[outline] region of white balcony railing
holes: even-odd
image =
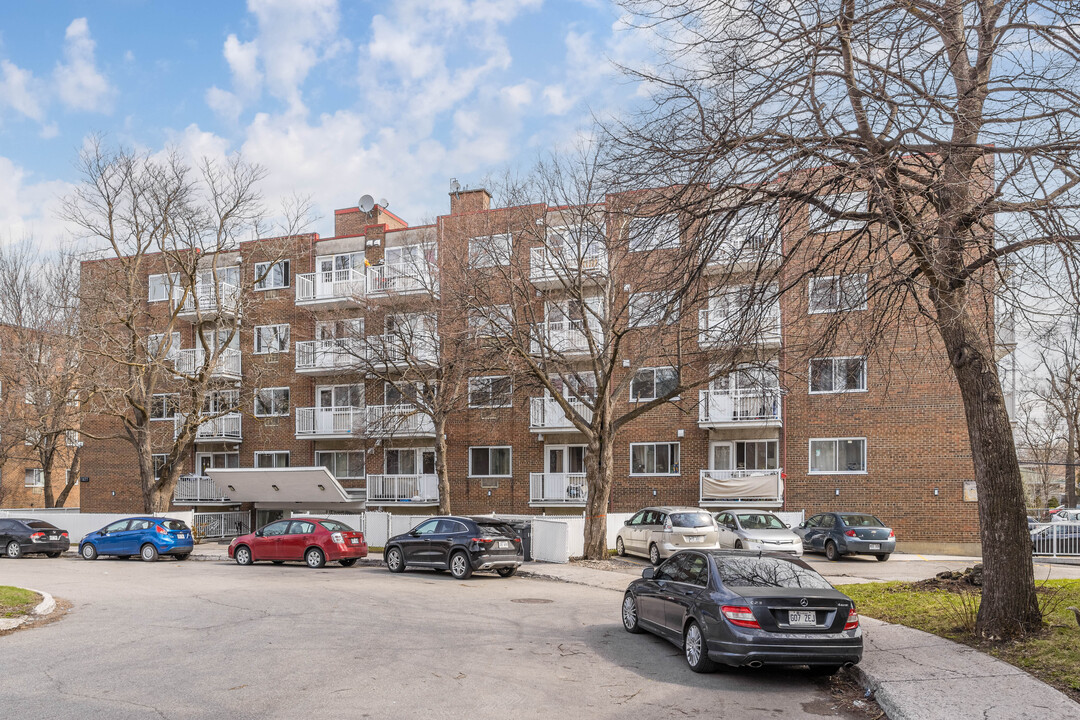
[[[754,305],[742,312],[735,312],[703,309],[699,311],[699,344],[709,346],[721,345],[736,346],[753,343],[762,345],[777,344],[781,341],[781,318],[779,304],[775,303],[765,307]]]
[[[297,342],[295,366],[297,371],[346,370],[357,367],[366,356],[366,344],[358,338],[335,338],[329,339]]]
[[[184,475],[179,478],[174,493],[173,501],[179,503],[220,502],[229,502],[229,497],[222,492],[211,478],[205,476],[191,475]]]
[[[396,366],[404,366],[411,363],[434,364],[438,360],[437,342],[435,332],[421,331],[405,332],[398,334],[367,336],[367,350],[369,362],[375,365]]]
[[[548,396],[530,398],[530,428],[535,431],[556,430],[575,430],[576,428],[556,400]],[[570,406],[587,422],[591,422],[593,414],[592,409],[587,407],[582,401],[575,399],[568,399]]]
[[[230,348],[223,348],[216,358],[209,359],[212,364],[209,375],[213,378],[239,379],[241,375],[241,354],[238,349]],[[205,365],[208,360],[206,352],[201,348],[180,349],[175,355],[174,367],[177,373],[188,375],[194,375]]]
[[[415,261],[378,265],[367,268],[367,291],[369,295],[403,294],[428,292],[434,295],[439,291],[437,279],[426,261]]]
[[[196,282],[194,289],[188,294],[179,314],[188,315],[198,313],[207,317],[221,314],[236,315],[240,309],[240,290],[236,285],[223,281],[219,281],[216,288],[213,282]]]
[[[590,352],[588,337],[582,321],[549,321],[535,326],[531,345],[533,354],[560,354],[565,355],[586,354]],[[589,327],[589,331],[598,352],[603,348],[603,334],[602,329]]]
[[[296,275],[296,300],[297,304],[349,300],[362,298],[366,290],[366,275],[359,269],[350,268]]]
[[[433,474],[422,474],[418,475],[367,475],[367,500],[368,504],[389,503],[410,503],[431,504],[438,503],[439,499],[438,482],[437,476]]]
[[[763,230],[759,232],[746,232],[729,235],[713,252],[708,261],[708,267],[713,268],[722,266],[757,267],[781,261],[781,254],[776,250],[777,242],[772,230]]]
[[[779,388],[750,388],[737,390],[725,389],[709,389],[699,391],[699,425],[735,425],[742,424],[759,426],[763,425],[779,425],[781,421],[781,394]]]
[[[783,501],[783,490],[782,471],[778,469],[768,470],[752,469],[748,470],[700,470],[700,504],[771,503],[779,503]]]
[[[587,486],[585,473],[530,473],[530,504],[583,505],[587,498]]]
[[[588,277],[601,277],[607,273],[608,265],[606,252],[603,247],[585,248],[579,253],[576,246],[564,247],[535,247],[530,250],[530,278],[533,282],[558,280],[563,282],[572,283],[580,275]]]
[[[194,440],[198,442],[238,442],[242,441],[241,426],[241,415],[237,413],[230,413],[209,419],[198,426]],[[174,419],[174,437],[178,435],[185,422],[185,415],[177,414]]]
[[[422,412],[412,405],[405,404],[395,405],[375,405],[366,407],[367,417],[367,434],[372,437],[430,436],[435,434],[433,419],[429,415]]]
[[[364,408],[347,407],[320,407],[296,408],[295,425],[295,432],[296,436],[321,437],[349,437],[362,432],[364,417]]]

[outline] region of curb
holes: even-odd
[[[38,618],[49,615],[55,610],[56,606],[55,600],[51,594],[30,588],[21,588],[38,594],[43,598],[41,602],[37,604],[29,614],[13,618],[0,619],[0,630],[11,630],[17,628],[26,623]]]

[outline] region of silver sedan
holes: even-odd
[[[799,557],[803,555],[802,539],[787,526],[779,517],[768,511],[746,509],[748,510],[729,510],[718,513],[716,517],[719,528],[720,547],[775,552],[787,552]]]

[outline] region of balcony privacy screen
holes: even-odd
[[[776,471],[765,470],[758,474],[749,474],[743,477],[712,478],[706,473],[702,479],[701,495],[706,498],[727,498],[750,497],[764,498],[779,497],[777,483],[778,483]]]

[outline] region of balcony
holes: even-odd
[[[174,492],[173,503],[179,504],[226,503],[230,502],[229,497],[222,492],[211,478],[205,476],[185,475],[179,478]]]
[[[223,348],[217,357],[212,359],[212,365],[208,376],[213,379],[236,380],[241,380],[241,354],[239,350],[232,348]],[[206,353],[202,348],[191,348],[178,351],[175,357],[174,368],[177,374],[194,375],[202,369],[208,360]]]
[[[300,306],[338,307],[362,303],[366,289],[366,276],[361,270],[349,268],[329,271],[301,274],[296,275],[296,296],[295,305]]]
[[[334,407],[296,408],[295,434],[298,439],[343,439],[359,436],[363,432],[364,408],[350,407]]]
[[[177,313],[177,317],[197,321],[213,319],[221,317],[237,317],[240,313],[240,290],[236,285],[223,281],[219,281],[216,286],[211,282],[196,282],[193,290],[188,294],[182,306]]]
[[[309,375],[333,375],[362,367],[367,345],[359,338],[336,338],[315,341],[301,341],[296,343],[296,353],[295,368],[297,373]]]
[[[196,429],[195,443],[215,443],[219,442],[238,443],[242,441],[241,426],[241,415],[237,413],[228,413],[205,421]],[[174,418],[174,437],[178,436],[185,421],[185,415],[179,414]]]
[[[699,311],[699,345],[703,347],[736,347],[746,345],[769,346],[778,346],[781,342],[780,304],[776,303],[766,307],[758,306],[752,307],[748,313],[737,311],[703,309]]]
[[[778,268],[783,256],[775,249],[776,240],[770,231],[757,234],[748,232],[737,236],[731,236],[714,251],[706,264],[705,274],[741,273]]]
[[[781,505],[783,501],[783,484],[781,469],[767,470],[700,470],[700,505],[704,507],[713,506],[728,506],[746,503],[762,506]]]
[[[537,473],[530,473],[530,505],[584,506],[587,499],[587,486],[585,473]]]
[[[366,276],[367,294],[372,297],[427,293],[434,297],[438,297],[439,291],[438,280],[433,275],[427,262],[423,261],[392,263],[368,267]]]
[[[561,407],[554,398],[547,396],[530,398],[530,431],[538,433],[549,432],[574,432],[578,431]],[[591,422],[593,413],[582,401],[574,399],[568,399],[571,407],[587,422]]]
[[[414,365],[435,365],[438,361],[438,344],[434,333],[423,331],[405,332],[399,334],[367,336],[368,363],[381,369],[404,368]]]
[[[542,323],[535,326],[531,346],[532,355],[556,355],[569,356],[590,354],[589,341],[582,321],[569,321],[564,320]],[[589,328],[594,342],[599,350],[603,344],[603,334],[600,328]]]
[[[399,404],[395,405],[375,405],[366,407],[367,416],[366,431],[368,436],[378,438],[429,437],[435,435],[434,423],[431,417],[410,404]]]
[[[1016,335],[1016,318],[1014,312],[1004,311],[995,314],[995,356],[999,361],[1015,350],[1017,346]]]
[[[585,248],[579,255],[578,248],[571,246],[564,247],[535,247],[530,250],[530,280],[537,288],[556,288],[576,285],[579,280],[583,283],[594,283],[608,274],[608,264],[606,251],[603,247]]]
[[[781,394],[779,388],[751,388],[740,390],[719,389],[699,390],[699,414],[698,425],[702,428],[721,428],[740,427],[757,428],[782,427]]]
[[[438,482],[437,476],[433,474],[422,474],[418,475],[367,475],[367,504],[408,503],[414,505],[437,505],[439,501]]]

